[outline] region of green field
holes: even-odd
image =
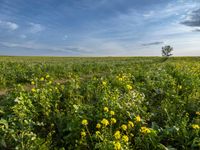
[[[168,58],[162,57],[18,57],[0,56],[0,149],[39,150],[45,150],[52,149],[59,150],[70,149],[85,150],[89,149],[110,150],[114,149],[119,150],[179,150],[200,150],[200,57],[172,57]]]

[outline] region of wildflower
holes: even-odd
[[[132,121],[128,121],[128,126],[129,128],[133,128],[134,126],[133,122]]]
[[[140,115],[136,116],[135,120],[137,121],[135,122],[140,122],[141,120],[140,116],[138,116]]]
[[[122,138],[122,139],[126,144],[129,140],[128,136],[124,135]]]
[[[41,80],[39,81],[44,81],[44,77],[43,77],[39,79]]]
[[[110,115],[115,115],[115,112],[114,111],[110,111]]]
[[[86,136],[86,132],[84,130],[83,132],[82,130],[81,135],[82,138]]]
[[[104,118],[101,122],[105,127],[108,125],[109,125],[109,121],[108,120]]]
[[[102,83],[105,87],[107,83],[108,82],[104,81]]]
[[[104,111],[107,112],[109,111],[108,107],[104,107]]]
[[[97,123],[96,128],[99,129],[101,128],[101,124],[99,123]]]
[[[120,131],[116,131],[114,135],[115,139],[117,139],[117,140],[121,138],[121,136]]]
[[[199,125],[195,124],[193,124],[191,125],[193,129],[200,129]]]
[[[101,134],[100,131],[96,131],[95,133],[97,137],[98,136]]]
[[[111,124],[115,124],[116,123],[116,119],[115,118],[111,118]]]
[[[144,134],[147,134],[151,132],[151,130],[149,128],[145,127],[141,127],[140,132]]]
[[[127,125],[124,124],[120,127],[125,131],[127,130]]]
[[[36,82],[32,81],[31,84],[34,85],[35,83]]]
[[[88,125],[88,121],[85,119],[83,120],[82,121],[82,125],[86,125],[84,126]]]
[[[114,149],[116,150],[120,150],[121,149],[121,145],[120,142],[114,142]]]
[[[200,112],[196,112],[196,115],[200,115]]]
[[[130,85],[126,85],[126,86],[128,90],[132,90],[132,86]]]
[[[46,76],[46,78],[49,78],[50,77],[48,73]]]
[[[36,92],[36,89],[34,88],[31,89],[32,92]]]

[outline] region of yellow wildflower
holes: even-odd
[[[84,126],[88,125],[88,121],[85,119],[83,120],[82,121],[82,125],[86,125]]]
[[[110,111],[110,115],[115,115],[115,112],[114,111]]]
[[[107,112],[109,111],[108,107],[104,107],[104,111]]]
[[[115,118],[111,118],[111,124],[115,124],[116,123],[116,119]]]
[[[115,139],[117,139],[117,140],[121,138],[121,136],[120,131],[116,131],[114,135]]]
[[[105,127],[108,125],[109,125],[109,121],[108,120],[104,118],[101,122]]]
[[[126,85],[126,86],[128,90],[132,90],[132,86],[130,85]]]
[[[34,88],[33,87],[31,91],[33,92],[36,92],[36,89]]]
[[[39,81],[44,81],[44,77],[43,77],[39,79],[41,80]]]
[[[127,130],[127,125],[124,124],[120,127],[125,131]]]
[[[191,125],[193,129],[200,129],[199,125],[197,124],[193,124]]]
[[[48,73],[46,76],[46,78],[49,78],[50,77]]]
[[[151,132],[151,130],[149,128],[145,127],[141,127],[140,132],[144,134],[147,134]]]
[[[141,120],[140,116],[138,116],[140,115],[136,116],[135,120],[137,121],[135,122],[140,122]]]
[[[36,82],[32,81],[31,84],[34,85],[35,83]]]
[[[86,132],[84,130],[83,132],[82,130],[81,135],[82,138],[86,136]]]
[[[121,145],[120,142],[114,142],[114,149],[116,150],[120,150],[121,149]]]
[[[96,128],[99,129],[101,128],[101,124],[99,123],[97,123]]]
[[[133,128],[134,126],[133,122],[132,121],[128,121],[128,126],[129,128]]]
[[[129,140],[128,136],[124,135],[122,138],[122,139],[126,144]]]
[[[105,87],[107,83],[108,82],[104,81],[102,83]]]
[[[196,112],[196,115],[200,115],[200,112]]]

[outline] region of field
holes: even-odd
[[[45,150],[52,149],[59,150],[70,149],[85,150],[89,149],[110,150],[155,150],[200,150],[200,57],[172,57],[168,58],[162,57],[61,57],[16,57],[0,56],[0,149],[37,150]]]

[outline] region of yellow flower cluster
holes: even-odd
[[[82,130],[81,135],[82,138],[86,136],[86,132],[84,130],[83,132]]]
[[[135,120],[136,122],[140,122],[141,120],[140,116],[138,116],[140,115],[136,116]]]
[[[124,124],[120,127],[125,131],[127,130],[127,125]]]
[[[197,124],[193,124],[191,125],[193,129],[200,129],[199,125]]]
[[[128,126],[129,128],[133,128],[134,126],[133,122],[132,121],[128,121]]]
[[[104,118],[104,120],[103,118],[101,122],[105,127],[109,125],[109,121],[108,120]]]
[[[151,132],[151,130],[149,128],[145,127],[141,127],[140,132],[144,134],[152,133]]]
[[[116,123],[116,119],[115,118],[111,118],[111,124],[115,124]]]
[[[82,121],[82,125],[86,125],[84,126],[88,125],[88,121],[85,119],[83,120]]]
[[[134,88],[132,86],[128,84],[127,86],[126,84],[126,88],[129,90],[132,90]]]
[[[114,146],[114,149],[116,150],[120,150],[121,149],[121,145],[120,142],[113,142]]]
[[[108,82],[104,81],[102,82],[103,86],[106,86],[108,84],[106,83]]]
[[[110,111],[110,115],[115,115],[115,112],[114,111]]]
[[[200,115],[200,112],[196,112],[196,115]]]
[[[123,135],[125,136],[122,136],[122,140],[126,143],[128,143],[129,139],[127,135]]]
[[[121,138],[121,134],[120,131],[116,131],[114,134],[115,139],[117,139],[117,140]]]
[[[101,128],[101,124],[99,123],[97,123],[96,128],[99,129]]]
[[[108,107],[104,107],[104,112],[108,112],[109,111]]]

